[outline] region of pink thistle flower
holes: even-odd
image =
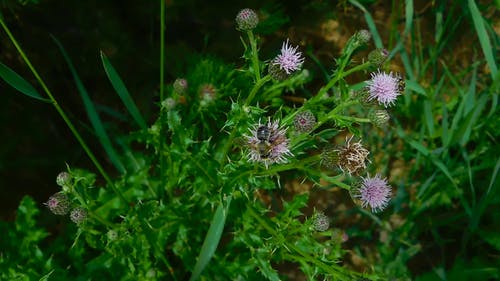
[[[379,103],[387,107],[393,104],[397,98],[397,96],[401,95],[401,78],[399,75],[391,73],[388,74],[380,71],[379,72],[371,74],[372,78],[371,80],[367,82],[367,87],[369,94],[368,99],[372,100],[376,99]]]
[[[279,54],[270,64],[279,66],[280,69],[284,71],[289,75],[295,71],[300,69],[304,61],[304,59],[301,52],[297,50],[299,46],[293,47],[290,47],[288,38],[287,41],[283,43],[281,50],[281,54]]]
[[[272,122],[269,120],[267,124],[261,124],[260,122],[250,129],[250,135],[244,135],[247,139],[247,144],[250,149],[248,153],[248,157],[251,162],[263,162],[267,169],[269,165],[275,163],[283,163],[287,161],[287,157],[293,155],[289,149],[289,141],[286,136],[286,128],[280,128],[278,120]]]
[[[378,173],[375,177],[370,178],[369,176],[363,179],[355,197],[360,199],[362,203],[362,207],[370,207],[374,213],[381,211],[387,206],[390,200],[391,192],[391,187],[392,186],[388,185],[386,178],[382,179]]]

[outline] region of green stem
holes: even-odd
[[[164,75],[165,37],[165,0],[160,0],[160,102],[163,102],[164,98]],[[159,143],[160,177],[161,183],[159,189],[160,198],[163,198],[165,188],[166,184],[164,166],[165,168],[165,158],[163,155],[164,142],[164,138],[165,132],[163,131],[164,127],[162,122],[163,110],[160,110],[160,139]]]
[[[364,123],[370,123],[371,121],[370,119],[366,118],[360,118],[348,116],[344,116],[337,115],[333,116],[338,119],[340,119],[353,122]]]
[[[246,31],[249,38],[251,49],[251,58],[252,66],[254,71],[255,77],[256,82],[257,82],[261,79],[259,62],[257,48],[257,43],[253,34],[252,30]]]
[[[333,276],[338,277],[341,275],[341,280],[351,280],[349,279],[344,279],[350,277],[349,275],[342,271],[341,267],[333,264],[326,264],[316,259],[307,253],[306,253],[292,243],[288,242],[289,241],[284,241],[283,246],[284,247],[293,251],[301,256],[299,257],[295,255],[289,257],[300,260],[302,256],[302,258],[311,263],[321,268],[326,272],[333,275]],[[279,237],[279,233],[264,220],[261,215],[257,214],[255,210],[251,206],[247,206],[247,209],[250,215],[265,229],[274,237]]]
[[[51,101],[56,110],[62,118],[75,137],[90,159],[99,171],[104,178],[108,184],[119,197],[126,203],[128,202],[123,195],[114,185],[111,179],[104,170],[93,153],[92,152],[87,145],[74,126],[56,100],[32,64],[7,26],[4,22],[3,18],[0,15],[0,24],[19,53],[28,67],[31,71],[40,85]]]
[[[226,142],[218,159],[221,161],[221,165],[223,164],[230,149],[236,135],[239,125],[240,122],[244,115],[244,108],[248,106],[251,102],[260,88],[268,81],[272,78],[268,75],[258,81],[257,82],[252,89],[250,93],[244,103],[243,108],[240,114],[236,118],[233,129],[232,130],[227,141]]]

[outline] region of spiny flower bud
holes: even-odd
[[[336,167],[338,165],[339,159],[339,155],[337,150],[332,147],[326,147],[321,154],[321,162],[320,162],[322,166],[328,169],[332,169]]]
[[[313,217],[313,226],[316,231],[322,232],[328,230],[329,226],[329,218],[321,212],[317,212]]]
[[[71,184],[72,177],[71,176],[68,172],[63,172],[59,173],[56,179],[57,186],[58,185],[62,187],[67,186]]]
[[[258,15],[251,9],[245,8],[238,13],[235,20],[237,25],[237,29],[241,30],[242,31],[252,30],[253,29],[258,25],[259,21]]]
[[[296,131],[301,132],[308,132],[312,130],[316,124],[316,119],[314,115],[310,110],[305,110],[307,111],[303,111],[296,114],[294,120],[294,126]]]
[[[354,92],[353,95],[360,103],[362,106],[366,107],[370,107],[376,105],[376,102],[372,99],[370,99],[370,94],[368,90],[369,89],[364,88]]]
[[[387,111],[385,110],[374,110],[376,111],[371,111],[368,117],[375,126],[380,127],[385,126],[390,118],[390,117]]]
[[[361,30],[360,30],[354,34],[351,38],[354,49],[366,44],[370,41],[371,37],[371,33],[367,30],[363,30],[365,29]]]
[[[113,230],[109,230],[107,233],[107,237],[109,241],[114,241],[118,238],[118,234],[117,231]]]
[[[339,168],[344,172],[351,174],[355,173],[361,170],[366,168],[365,161],[369,153],[369,151],[362,146],[361,141],[351,144],[352,137],[348,140],[346,140],[346,145],[335,151],[337,151],[339,159],[338,164]]]
[[[176,102],[173,98],[169,97],[170,98],[166,98],[161,104],[161,106],[167,110],[167,111],[171,110],[176,107]]]
[[[186,79],[181,78],[177,78],[174,82],[173,84],[173,88],[175,92],[181,95],[186,93],[188,88],[188,83]]]
[[[73,209],[70,214],[70,218],[75,224],[79,225],[85,221],[87,217],[87,212],[84,208],[80,207],[76,207],[78,208]]]
[[[369,53],[368,56],[368,61],[372,64],[377,67],[380,67],[386,60],[389,54],[389,52],[385,49],[381,48],[377,48]]]
[[[209,104],[215,100],[216,96],[216,88],[211,84],[203,84],[200,88],[199,94],[200,96],[200,105],[203,107],[207,106]]]
[[[60,192],[51,196],[45,204],[49,209],[51,212],[57,215],[66,215],[68,212],[70,207],[70,203],[69,199],[64,193]]]
[[[278,64],[274,64],[270,63],[268,67],[268,72],[270,76],[274,79],[278,81],[282,81],[288,78],[289,76],[290,75],[286,73],[285,70],[281,69],[281,68]]]

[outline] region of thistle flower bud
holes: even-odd
[[[174,82],[173,84],[173,88],[176,93],[182,95],[186,93],[188,88],[188,83],[186,79],[181,78],[177,78]]]
[[[161,106],[167,110],[168,111],[172,110],[176,106],[176,102],[173,98],[169,97],[170,98],[166,98],[163,102],[162,100]]]
[[[67,186],[71,184],[72,177],[71,176],[68,172],[63,172],[59,173],[56,179],[57,186],[58,185],[62,187]]]
[[[235,20],[236,21],[237,29],[243,31],[251,30],[255,28],[258,25],[259,21],[258,15],[251,9],[245,8],[238,13]]]
[[[321,212],[317,212],[313,217],[313,226],[316,231],[322,232],[328,230],[329,226],[329,218]]]
[[[338,164],[339,160],[339,156],[338,152],[335,148],[331,147],[327,147],[322,151],[321,156],[321,160],[320,162],[322,166],[328,169],[332,169],[336,167]]]
[[[279,65],[275,64],[270,64],[268,67],[268,72],[270,76],[274,79],[278,81],[283,81],[289,77],[289,73],[288,75],[283,69],[281,69]]]
[[[381,48],[377,48],[369,53],[368,56],[368,61],[373,65],[377,67],[379,67],[385,62],[388,57],[389,53],[386,49]]]
[[[296,114],[294,120],[294,126],[296,131],[301,132],[307,132],[311,131],[316,124],[316,119],[314,115],[310,110],[305,110],[307,111],[303,111]]]
[[[211,84],[203,84],[200,88],[199,92],[200,98],[200,104],[203,108],[204,107],[208,105],[215,100],[216,96],[216,88]]]
[[[87,212],[84,208],[80,207],[76,207],[78,208],[73,209],[70,214],[70,218],[75,224],[79,225],[85,221],[87,217]]]
[[[376,102],[372,99],[370,99],[370,95],[369,91],[365,88],[354,92],[353,95],[360,103],[362,106],[366,107],[370,107],[376,105]]]
[[[48,207],[51,212],[57,215],[65,215],[68,213],[70,206],[70,200],[64,193],[60,192],[51,196],[45,204]]]
[[[113,230],[109,230],[106,235],[107,235],[108,240],[111,241],[115,241],[118,237],[118,235],[117,231]]]
[[[371,33],[367,30],[363,30],[360,30],[353,35],[352,38],[353,47],[356,48],[357,48],[368,43],[370,43],[369,42],[371,38]]]
[[[380,127],[385,126],[390,118],[390,117],[387,111],[385,110],[374,110],[376,111],[371,111],[368,117],[375,126]]]

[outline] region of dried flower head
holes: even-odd
[[[382,48],[377,48],[369,53],[368,56],[368,61],[372,64],[377,67],[380,67],[386,60],[389,55],[389,53],[386,49]]]
[[[287,41],[283,43],[280,54],[275,58],[271,61],[271,65],[276,65],[288,75],[289,75],[301,68],[304,61],[304,59],[301,52],[297,50],[299,46],[293,47],[290,47],[288,38]]]
[[[361,141],[359,141],[356,143],[351,143],[353,136],[347,140],[346,138],[346,145],[340,148],[335,150],[338,154],[338,165],[341,170],[350,174],[352,174],[366,168],[365,162],[369,153],[369,151],[362,146]]]
[[[181,94],[181,95],[186,93],[188,88],[188,83],[186,79],[181,78],[177,78],[174,82],[173,85],[174,91],[179,94]]]
[[[368,117],[375,126],[380,127],[381,127],[387,124],[387,123],[390,118],[389,113],[385,110],[381,109],[383,110],[375,110],[370,112]]]
[[[69,199],[64,193],[60,192],[51,196],[45,204],[49,209],[51,212],[57,215],[66,215],[68,212],[70,207],[70,203]]]
[[[314,214],[313,219],[313,226],[316,231],[322,232],[328,230],[330,224],[329,219],[325,214],[321,212],[318,212]]]
[[[378,173],[375,177],[370,177],[362,178],[362,182],[356,192],[355,197],[360,199],[363,207],[370,207],[374,213],[378,212],[382,210],[387,206],[390,199],[391,193],[391,188],[388,184],[386,178],[382,179]]]
[[[263,162],[267,169],[269,165],[275,163],[283,163],[287,161],[287,157],[292,155],[289,149],[289,141],[286,136],[286,128],[280,128],[278,120],[272,122],[269,120],[267,124],[261,124],[260,122],[250,129],[250,135],[245,135],[249,149],[248,157],[251,162]]]
[[[245,8],[240,11],[237,15],[235,20],[237,25],[237,29],[244,31],[251,30],[255,28],[258,25],[259,21],[258,15],[251,9]]]
[[[401,93],[401,89],[400,87],[401,83],[401,79],[399,75],[391,73],[388,74],[383,72],[378,71],[377,73],[371,73],[372,79],[367,83],[367,87],[369,94],[369,100],[377,100],[381,104],[382,104],[386,107],[393,104],[397,98]]]
[[[70,216],[71,221],[78,225],[82,223],[86,220],[87,216],[87,212],[84,208],[80,207],[76,207],[78,208],[75,208],[71,211]]]
[[[71,176],[68,172],[63,172],[59,173],[56,179],[57,186],[58,185],[62,187],[67,186],[71,184],[72,177]]]
[[[301,132],[308,132],[312,130],[316,124],[316,119],[314,115],[310,110],[305,110],[307,111],[303,111],[296,114],[294,120],[294,126],[296,131]]]

